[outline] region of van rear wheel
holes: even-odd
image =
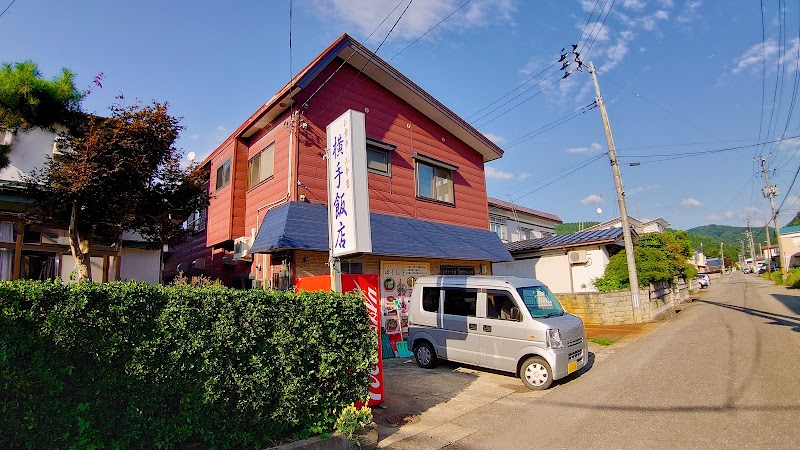
[[[438,359],[432,345],[428,341],[423,341],[416,347],[414,351],[415,359],[418,365],[423,368],[429,369],[434,367],[438,363]]]
[[[534,356],[527,359],[521,367],[520,373],[520,377],[524,385],[531,390],[544,390],[549,388],[553,381],[553,375],[552,370],[546,360],[538,356]]]

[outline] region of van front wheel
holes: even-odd
[[[429,369],[434,367],[437,363],[438,359],[432,345],[428,341],[423,341],[415,348],[414,353],[416,361],[419,366],[423,368]]]
[[[520,377],[524,385],[531,390],[544,390],[550,387],[553,381],[553,375],[552,370],[546,360],[538,356],[534,356],[527,359],[521,367],[520,373]]]

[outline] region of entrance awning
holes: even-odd
[[[491,231],[372,212],[371,218],[373,254],[388,256],[487,261],[496,262],[514,260],[497,234]],[[300,202],[290,202],[270,210],[265,216],[251,248],[252,253],[271,253],[284,250],[299,250],[328,251],[328,213],[327,206]]]

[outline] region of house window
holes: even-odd
[[[363,274],[363,262],[345,261],[341,261],[341,274]]]
[[[452,174],[450,169],[436,166],[427,162],[417,161],[417,195],[420,197],[453,204],[454,202]]]
[[[440,267],[440,275],[475,275],[475,268],[471,266],[444,266],[444,265]]]
[[[216,177],[216,191],[226,186],[230,183],[231,175],[231,159],[229,158],[217,168]]]
[[[204,207],[204,209],[198,211],[194,211],[187,219],[183,224],[183,228],[188,231],[196,232],[205,230],[205,222],[207,211]]]
[[[248,171],[248,189],[253,187],[273,176],[274,170],[274,143],[272,143],[249,160]]]
[[[368,171],[383,175],[390,176],[390,155],[388,151],[367,144],[367,165]]]
[[[507,231],[506,220],[504,217],[493,215],[489,215],[490,223],[490,230],[494,232],[503,240],[507,240]]]
[[[519,230],[519,236],[520,240],[524,240],[533,239],[535,238],[534,230],[527,228],[520,227]]]

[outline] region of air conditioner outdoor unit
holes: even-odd
[[[250,250],[252,243],[252,237],[246,236],[235,239],[234,244],[234,251],[233,260],[252,260],[252,253],[251,255]]]
[[[587,261],[587,250],[577,250],[568,252],[568,256],[570,264],[585,264]]]
[[[177,265],[177,271],[180,272],[184,273],[186,272],[188,268],[188,264],[186,263],[181,263]]]
[[[204,258],[201,258],[194,260],[191,265],[193,269],[204,270],[205,268],[205,260]]]

